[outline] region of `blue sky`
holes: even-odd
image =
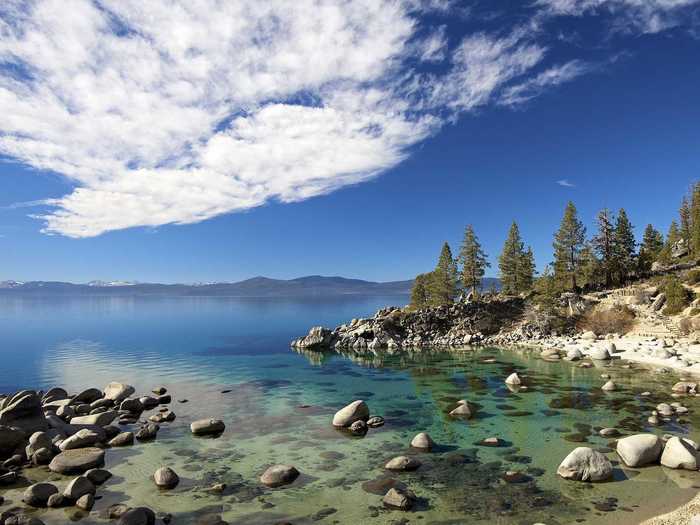
[[[532,245],[540,268],[551,260],[551,239],[567,200],[573,199],[589,229],[600,207],[625,208],[639,232],[649,221],[665,231],[686,188],[700,175],[700,66],[700,2],[691,0],[549,0],[505,3],[495,12],[492,2],[352,2],[348,5],[327,0],[324,10],[304,1],[292,12],[276,1],[252,15],[246,0],[229,13],[192,12],[190,7],[159,11],[155,0],[144,14],[136,2],[69,2],[67,25],[53,25],[63,4],[49,0],[29,2],[12,1],[0,8],[0,147],[0,279],[65,280],[119,279],[170,282],[237,280],[257,275],[283,278],[319,274],[386,280],[409,278],[432,267],[445,239],[457,250],[465,224],[472,223],[494,265],[510,222],[517,219],[526,242]],[[242,18],[250,27],[223,23]]]

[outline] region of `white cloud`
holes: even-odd
[[[567,179],[556,180],[556,184],[563,187],[572,188],[576,187],[575,184],[574,184]]]
[[[52,209],[42,217],[45,232],[84,238],[123,228],[190,223],[274,201],[295,202],[369,179],[401,162],[415,145],[461,114],[494,103],[518,104],[584,72],[577,61],[554,67],[544,64],[547,49],[535,41],[538,33],[519,27],[498,34],[476,33],[450,43],[444,27],[423,27],[423,14],[445,18],[454,7],[450,0],[265,0],[162,0],[2,0],[0,12],[0,153],[33,167],[63,174],[76,188],[62,198],[42,202]],[[595,0],[540,0],[540,9],[563,11]],[[439,65],[440,73],[424,73],[415,63]]]
[[[538,0],[537,5],[541,6],[548,15],[557,16],[561,15],[580,16],[585,14],[607,12],[615,17],[614,28],[619,31],[630,31],[646,33],[657,33],[682,24],[689,9],[700,5],[700,0]]]

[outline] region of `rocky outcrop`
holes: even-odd
[[[27,390],[18,392],[4,399],[0,403],[0,425],[8,426],[18,428],[29,435],[35,432],[47,430],[48,425],[42,409],[41,397],[34,391]]]
[[[338,349],[350,349],[360,352],[387,348],[441,346],[457,346],[480,343],[487,336],[497,333],[506,326],[514,325],[521,317],[524,307],[524,300],[517,298],[467,303],[458,303],[414,311],[393,307],[380,310],[371,318],[353,320],[332,330],[321,327],[313,327],[308,335],[291,342],[292,346],[299,349],[317,350]]]

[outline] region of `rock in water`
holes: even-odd
[[[412,507],[415,500],[415,495],[409,490],[402,487],[394,487],[389,490],[384,497],[383,500],[384,505],[389,508],[401,510],[410,510]]]
[[[53,472],[62,474],[81,473],[93,468],[100,467],[104,464],[104,458],[105,452],[97,448],[82,448],[65,451],[55,456],[49,465],[49,469]]]
[[[655,463],[659,460],[663,447],[663,443],[658,436],[651,434],[637,434],[617,440],[617,453],[625,464],[630,467],[638,467],[650,464]]]
[[[450,416],[455,417],[461,418],[468,419],[472,417],[472,411],[468,403],[464,402],[459,404],[456,408],[449,413]]]
[[[612,464],[608,458],[602,454],[588,447],[578,447],[571,452],[562,462],[557,470],[557,474],[566,479],[581,481],[605,481],[612,477],[613,469]]]
[[[94,484],[85,476],[79,476],[71,481],[63,491],[63,495],[67,500],[76,501],[83,496],[87,494],[95,494],[96,488]]]
[[[26,504],[33,507],[46,507],[49,497],[59,492],[58,491],[57,487],[50,483],[37,483],[27,487],[23,494],[22,501]]]
[[[38,431],[44,431],[48,429],[48,425],[42,409],[41,399],[37,393],[33,391],[20,391],[11,396],[0,400],[0,425],[17,428],[23,431],[28,435]]]
[[[110,471],[103,469],[89,469],[84,475],[95,485],[101,485],[105,483],[109,479],[112,477],[112,473]]]
[[[604,391],[615,391],[616,389],[616,384],[611,380],[608,381],[600,388]]]
[[[121,447],[126,446],[133,445],[134,441],[134,434],[131,432],[122,432],[116,436],[111,440],[107,443],[112,447]]]
[[[611,357],[609,351],[605,348],[593,348],[589,353],[590,357],[595,360],[609,360]]]
[[[155,525],[156,516],[152,510],[144,507],[138,507],[125,511],[119,518],[117,525]]]
[[[155,439],[160,428],[158,424],[152,423],[147,423],[140,428],[135,434],[135,438],[140,441],[149,441]]]
[[[118,415],[117,411],[108,411],[100,413],[74,417],[70,420],[70,424],[75,425],[90,425],[105,426],[111,424]]]
[[[61,444],[59,448],[63,451],[88,447],[100,441],[101,436],[92,430],[84,428],[80,430],[73,435],[65,439]]]
[[[178,485],[179,481],[179,477],[171,468],[167,467],[161,467],[155,472],[153,476],[155,483],[159,488],[166,489],[170,489],[174,488]]]
[[[372,416],[367,422],[367,426],[371,428],[377,428],[382,426],[386,423],[385,422],[384,418],[380,416]]]
[[[424,432],[421,432],[414,437],[410,443],[411,447],[424,450],[429,451],[433,448],[435,444],[429,434]]]
[[[698,470],[698,444],[691,440],[685,438],[673,437],[667,441],[661,456],[660,462],[663,466],[674,469],[682,469],[694,471]]]
[[[406,456],[399,456],[392,459],[385,464],[385,469],[389,470],[402,471],[410,471],[415,470],[421,466],[421,462],[415,458]]]
[[[361,420],[366,422],[369,418],[369,409],[366,403],[362,400],[356,400],[343,408],[336,413],[333,418],[332,425],[338,427],[348,427],[356,421]]]
[[[287,465],[273,465],[266,470],[262,475],[260,479],[261,483],[269,487],[274,488],[291,483],[298,477],[300,473],[295,467]]]
[[[352,434],[359,436],[364,436],[368,431],[368,427],[364,420],[357,420],[350,425],[349,429]]]
[[[225,429],[225,425],[223,421],[214,419],[203,419],[191,423],[190,427],[192,434],[197,435],[214,435],[222,433]]]
[[[76,502],[76,507],[87,512],[91,511],[94,505],[95,499],[93,494],[85,494],[79,498]]]
[[[104,398],[113,401],[115,405],[120,403],[133,394],[134,394],[135,390],[133,386],[117,382],[111,382],[105,387],[104,392]]]
[[[3,458],[11,456],[18,446],[24,443],[25,437],[25,432],[20,429],[2,425],[0,428],[0,458]]]
[[[514,372],[506,378],[505,382],[507,385],[518,386],[522,384],[521,380],[517,373]]]

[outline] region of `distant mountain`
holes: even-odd
[[[32,296],[179,296],[248,297],[288,297],[362,295],[409,295],[413,280],[386,282],[375,282],[339,277],[307,276],[289,280],[285,280],[257,277],[234,283],[175,284],[141,283],[122,281],[94,281],[84,284],[53,281],[34,281],[28,282],[8,281],[0,282],[0,295]],[[501,286],[497,279],[487,278],[484,282],[484,289],[490,289],[493,284]]]

